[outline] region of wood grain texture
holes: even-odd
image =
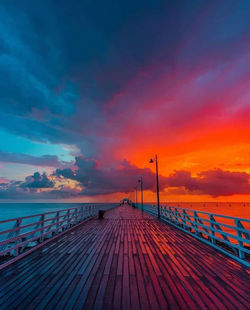
[[[104,220],[92,219],[54,241],[48,244],[26,257],[2,270],[0,276],[0,309],[108,309],[141,310],[152,309],[249,309],[249,271],[238,263],[188,235],[156,219],[151,216],[129,206],[121,206],[106,212]]]

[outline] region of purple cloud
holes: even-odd
[[[137,184],[139,177],[143,177],[145,190],[155,191],[155,173],[147,168],[140,168],[125,160],[119,163],[116,162],[112,168],[103,166],[95,159],[78,156],[76,159],[74,168],[58,169],[50,176],[36,172],[31,176],[26,177],[25,182],[17,181],[4,182],[0,185],[0,198],[28,198],[68,198],[86,196],[103,195],[117,193],[129,193]],[[197,176],[192,176],[189,171],[176,171],[167,177],[165,176],[160,176],[160,191],[167,189],[169,193],[173,192],[183,194],[204,195],[209,195],[213,197],[228,196],[239,194],[250,194],[250,174],[242,172],[232,172],[219,169],[201,171]],[[70,182],[76,182],[73,186]],[[46,188],[46,191],[41,190]]]
[[[35,172],[32,176],[27,176],[25,180],[26,181],[21,184],[22,187],[33,188],[53,188],[54,186],[54,182],[49,179],[46,174],[47,173],[40,174],[39,172]]]
[[[26,154],[5,152],[0,150],[0,162],[16,163],[33,165],[35,166],[48,167],[52,167],[56,168],[68,166],[71,163],[63,161],[60,161],[57,156],[53,155],[34,156]]]
[[[111,168],[102,167],[97,160],[81,157],[76,157],[76,169],[57,169],[55,175],[59,177],[61,176],[78,181],[83,187],[82,195],[87,195],[108,194],[118,192],[129,192],[136,184],[138,177],[143,176],[145,190],[155,191],[155,175],[149,168],[139,168],[125,160],[120,163],[117,167]],[[215,169],[201,172],[194,178],[189,171],[177,171],[167,177],[163,176],[160,176],[160,189],[177,187],[178,188],[184,187],[187,192],[191,194],[206,194],[214,197],[223,196],[228,196],[238,194],[250,194],[250,188],[249,181],[250,175],[243,172],[236,172],[224,171],[220,169]]]
[[[150,169],[146,168],[139,168],[129,162],[125,160],[120,163],[115,163],[118,164],[114,167],[109,168],[101,166],[97,160],[90,158],[85,158],[80,156],[76,158],[75,164],[76,168],[75,170],[67,168],[68,169],[57,169],[54,175],[60,178],[61,177],[68,178],[77,181],[81,184],[83,188],[82,195],[92,195],[109,194],[118,192],[122,192],[127,193],[137,184],[139,176],[143,176],[144,182],[144,186],[146,190],[154,190],[155,186],[155,175]],[[167,178],[161,177],[162,180]]]
[[[97,160],[81,157],[76,157],[76,169],[56,169],[55,176],[67,178],[78,181],[83,187],[82,195],[90,195],[107,194],[119,192],[127,193],[135,186],[139,177],[142,176],[144,180],[144,186],[145,190],[155,191],[155,175],[149,168],[139,168],[125,160],[115,167],[111,168],[102,167]],[[238,194],[250,194],[249,174],[242,172],[236,172],[224,171],[219,169],[200,172],[197,176],[193,177],[189,171],[177,171],[167,177],[160,175],[160,189],[169,188],[184,188],[190,194],[203,194],[210,195],[214,197],[223,196],[228,196]]]
[[[184,187],[188,193],[192,194],[205,194],[210,195],[214,197],[223,196],[229,196],[237,194],[250,194],[250,186],[249,182],[250,178],[250,175],[244,172],[234,172],[226,171],[219,169],[211,170],[200,172],[197,177],[192,177],[190,172],[186,171],[177,171],[175,172],[167,178],[167,187]]]

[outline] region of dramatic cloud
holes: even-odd
[[[80,189],[78,187],[74,187],[70,186],[69,182],[65,182],[62,184],[54,179],[48,176],[44,173],[35,172],[32,176],[27,176],[24,182],[20,181],[15,181],[11,180],[4,183],[0,183],[0,199],[53,199],[58,199],[74,197],[79,196]]]
[[[55,189],[51,189],[45,188],[46,190],[45,191],[40,188],[24,186],[25,184],[22,182],[11,181],[8,183],[4,184],[0,184],[0,199],[56,199],[61,199],[75,197],[79,196],[79,190],[66,186],[59,186],[59,187]]]
[[[18,3],[6,2],[1,3],[0,23],[1,35],[0,45],[4,52],[0,57],[0,66],[2,74],[0,100],[0,126],[13,133],[37,141],[57,143],[77,143],[84,156],[111,157],[114,150],[123,145],[132,147],[140,139],[146,146],[148,140],[151,144],[157,135],[160,138],[171,131],[167,144],[178,140],[184,130],[190,129],[191,121],[193,126],[211,122],[215,124],[218,120],[222,122],[247,108],[246,103],[249,98],[248,88],[249,66],[248,42],[245,38],[249,37],[248,1],[243,4],[230,0],[217,2],[177,1],[173,3],[149,1],[128,1],[114,5],[110,2],[98,2],[98,11],[95,3],[78,1],[70,2],[62,0],[59,6],[50,0],[46,0],[38,5],[32,0]],[[199,126],[201,131],[206,131],[204,127]],[[132,119],[137,120],[128,123]]]
[[[140,176],[142,176],[144,181],[144,189],[147,190],[155,191],[155,175],[149,168],[139,168],[125,160],[117,167],[113,168],[103,168],[97,160],[81,157],[76,157],[76,169],[57,169],[55,175],[59,177],[62,176],[79,182],[83,187],[82,195],[93,195],[108,194],[118,192],[127,193],[131,191]],[[169,188],[182,188],[184,187],[189,194],[210,195],[214,197],[223,196],[229,196],[237,194],[250,194],[250,186],[249,182],[250,178],[250,174],[242,172],[234,172],[224,171],[220,169],[204,171],[195,177],[192,177],[190,172],[186,171],[177,171],[169,176],[168,177],[160,176],[160,189]]]
[[[139,168],[125,160],[111,168],[102,167],[96,159],[86,158],[82,157],[76,157],[76,170],[68,169],[57,169],[54,175],[78,181],[83,186],[82,195],[95,195],[108,194],[120,192],[127,193],[131,191],[138,183],[138,179],[142,176],[144,181],[144,190],[155,190],[155,175],[149,168]],[[167,180],[161,176],[161,181]],[[161,182],[162,188],[164,182]]]
[[[23,187],[34,188],[50,188],[54,187],[54,185],[53,181],[49,180],[46,174],[46,173],[41,174],[38,172],[36,172],[31,176],[26,177],[24,184],[23,182],[22,185]]]
[[[139,168],[125,160],[110,168],[101,166],[97,160],[80,156],[76,160],[74,168],[58,169],[50,176],[36,172],[31,176],[26,177],[25,182],[17,181],[12,181],[0,183],[0,198],[7,198],[10,194],[12,198],[23,198],[27,197],[34,198],[43,198],[54,199],[113,194],[120,193],[126,194],[133,191],[134,187],[138,185],[138,180],[142,175],[144,184],[144,190],[155,191],[155,175],[149,168]],[[192,176],[189,171],[176,171],[167,177],[165,176],[160,176],[160,190],[170,193],[196,195],[209,195],[213,197],[238,195],[241,194],[250,194],[250,174],[242,172],[233,172],[217,169],[200,172],[197,176]]]
[[[12,179],[16,166],[21,167],[17,178],[35,172],[28,165],[40,167],[48,174],[34,175],[19,183],[12,181],[1,187],[6,196],[31,195],[71,196],[105,194],[130,191],[137,183],[138,177],[143,176],[146,190],[155,190],[155,175],[147,167],[147,159],[156,153],[160,156],[161,190],[176,188],[190,194],[218,196],[238,194],[249,194],[250,98],[249,84],[250,70],[249,38],[250,34],[249,1],[222,0],[199,1],[193,0],[158,1],[152,0],[135,0],[119,1],[114,5],[113,1],[82,1],[78,0],[44,1],[23,0],[19,1],[0,1],[0,10],[0,129],[13,136],[28,140],[34,147],[32,152],[14,143],[6,134],[0,153],[0,162],[5,163],[0,175]],[[35,146],[37,142],[52,145],[67,145],[78,150],[75,167],[70,163],[58,159],[64,158],[61,153],[39,152]],[[60,187],[55,183],[73,180],[73,184],[65,184]],[[57,171],[50,177],[51,167]],[[50,182],[55,182],[52,191]]]
[[[70,164],[71,163],[67,162],[59,161],[58,157],[54,155],[44,155],[39,157],[37,156],[32,156],[27,154],[15,153],[4,152],[0,150],[0,162],[14,163],[27,164],[37,166],[54,167],[54,168],[66,166]]]
[[[197,177],[192,177],[190,172],[186,171],[177,171],[173,174],[168,177],[167,185],[170,187],[184,187],[188,193],[195,194],[203,194],[210,195],[214,197],[223,196],[229,196],[237,194],[250,194],[250,174],[242,172],[234,172],[224,171],[219,169],[201,172]]]

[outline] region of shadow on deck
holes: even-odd
[[[104,220],[93,219],[85,223],[68,233],[1,271],[0,284],[1,289],[0,298],[0,309],[126,309],[193,309],[249,309],[249,271],[236,262],[188,235],[158,220],[151,216],[129,206],[121,206],[106,212]]]

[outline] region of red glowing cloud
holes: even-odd
[[[38,182],[56,182],[53,191],[57,195],[57,182],[71,182],[65,185],[65,196],[72,190],[72,195],[86,195],[109,194],[116,198],[119,192],[127,192],[134,188],[137,175],[145,175],[146,200],[154,196],[154,167],[147,162],[154,154],[158,154],[161,178],[162,196],[181,190],[189,198],[196,195],[201,199],[231,195],[242,195],[244,199],[249,199],[248,177],[250,173],[250,103],[249,4],[236,1],[190,1],[183,1],[182,6],[176,1],[159,5],[152,1],[144,5],[134,2],[109,6],[106,2],[100,10],[88,3],[83,10],[89,18],[75,19],[75,5],[66,9],[57,6],[42,16],[48,16],[44,24],[33,17],[34,11],[31,5],[25,12],[30,23],[25,23],[18,7],[6,11],[4,27],[7,60],[0,63],[3,75],[9,78],[3,80],[0,113],[1,128],[15,135],[27,138],[33,142],[69,145],[78,152],[70,155],[77,156],[75,168],[70,160],[63,162],[61,154],[47,155],[39,152],[33,144],[32,151],[15,149],[12,144],[4,143],[0,158],[7,165],[28,165],[46,170],[48,178]],[[53,46],[52,53],[44,53],[48,47],[37,43],[37,32]],[[25,70],[19,70],[21,64],[25,64]],[[33,175],[34,170],[21,175]],[[12,183],[12,190],[20,185]],[[53,176],[48,175],[57,168]],[[70,21],[65,28],[65,20]],[[20,24],[18,31],[13,30]],[[10,12],[15,12],[14,19]]]

